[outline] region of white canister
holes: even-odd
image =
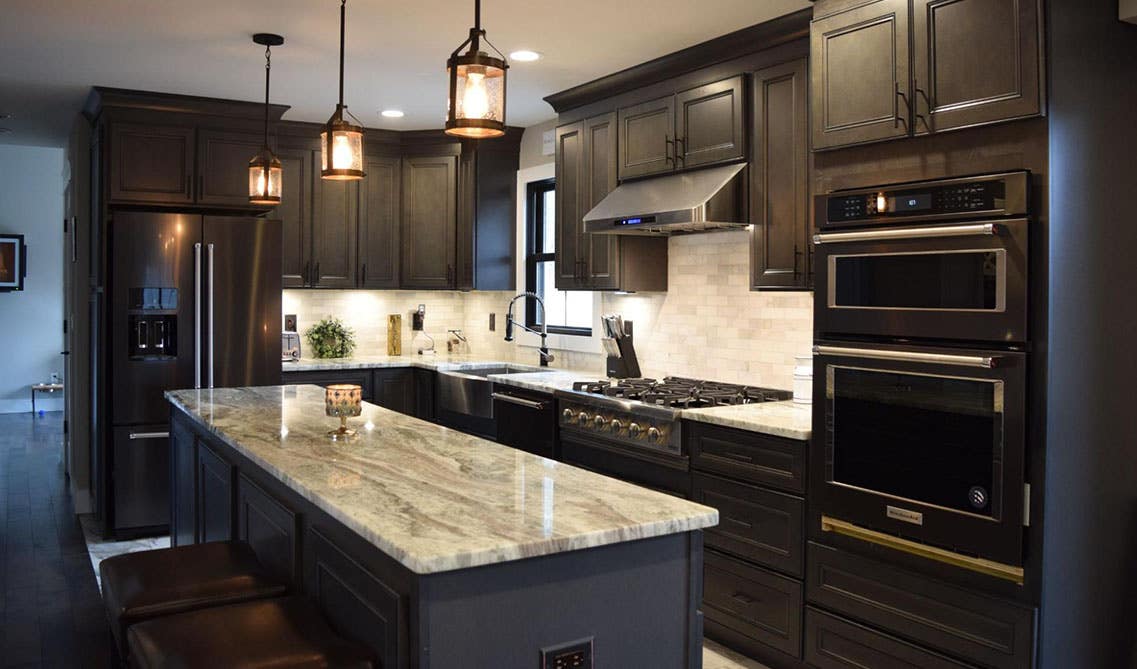
[[[813,370],[812,355],[805,355],[801,356],[795,356],[795,365],[793,373],[793,402],[801,404],[811,404],[812,400]]]

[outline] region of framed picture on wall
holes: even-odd
[[[24,280],[26,276],[26,260],[27,254],[23,235],[9,234],[0,234],[0,292],[24,290]]]

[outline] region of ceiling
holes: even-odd
[[[334,0],[4,0],[0,5],[0,115],[11,114],[0,122],[12,132],[0,134],[0,143],[63,146],[71,123],[93,85],[257,101],[263,94],[263,48],[251,43],[254,31],[283,34],[286,44],[273,50],[272,102],[292,105],[285,119],[322,122],[332,113],[337,92],[338,3]],[[522,48],[540,51],[544,57],[536,63],[513,63],[509,73],[508,124],[526,127],[555,117],[544,96],[738,29],[810,6],[805,0],[483,0],[483,25],[490,41],[505,53]],[[465,38],[472,23],[473,0],[353,0],[347,3],[346,104],[367,127],[420,129],[441,127],[445,112],[445,59]],[[407,113],[403,119],[381,118],[379,110],[394,107]]]

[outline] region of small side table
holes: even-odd
[[[61,383],[41,383],[31,385],[31,391],[32,413],[36,413],[35,405],[37,392],[44,392],[53,393],[57,391],[62,391],[65,386]]]

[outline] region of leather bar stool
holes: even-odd
[[[141,669],[164,667],[250,669],[267,667],[301,669],[371,669],[373,654],[365,647],[337,636],[309,600],[294,596],[285,598],[253,601],[157,618],[131,626],[127,633],[131,667]]]
[[[105,559],[99,565],[104,601],[121,659],[126,657],[126,632],[129,627],[142,621],[204,608],[286,595],[288,586],[268,575],[247,543],[239,542],[212,542],[125,554]]]

